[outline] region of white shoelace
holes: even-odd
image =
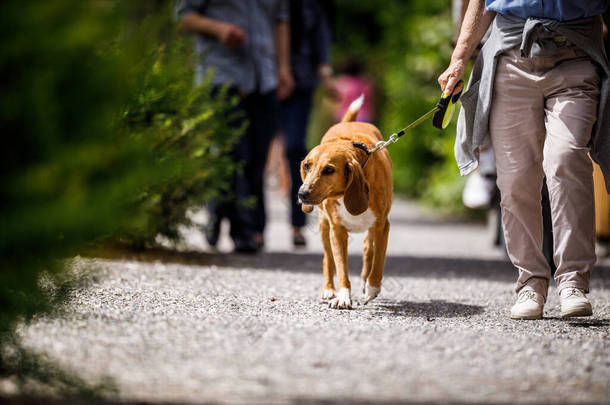
[[[529,299],[533,300],[537,302],[536,298],[536,294],[534,291],[528,290],[527,291],[523,291],[519,293],[517,302],[521,303],[526,301]]]
[[[586,298],[584,294],[580,289],[576,288],[566,288],[567,292],[565,293],[564,294],[562,289],[562,295],[564,299],[570,298],[571,296],[575,296],[579,298]]]

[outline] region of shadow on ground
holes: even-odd
[[[479,314],[484,311],[484,307],[476,305],[471,305],[441,300],[433,300],[421,302],[396,301],[384,299],[378,299],[375,304],[375,308],[397,316],[410,317],[424,317],[431,321],[434,318],[444,318],[465,317]]]
[[[86,256],[109,259],[136,260],[146,262],[157,262],[197,265],[215,265],[219,267],[232,267],[310,273],[322,273],[322,254],[316,253],[262,253],[255,255],[249,255],[210,253],[195,251],[180,251],[164,248],[154,248],[137,251],[120,247],[115,247],[89,252]],[[480,278],[498,281],[514,282],[516,275],[516,271],[510,262],[502,260],[401,256],[387,256],[384,276],[419,277],[437,278],[442,277],[469,278]],[[598,266],[592,276],[592,280],[601,280],[610,284],[610,267],[604,266]],[[353,271],[360,269],[362,261],[361,255],[349,255],[349,268]]]
[[[610,319],[576,318],[569,319],[557,317],[545,317],[542,321],[562,321],[567,325],[571,327],[580,328],[599,328],[606,329],[610,324]]]

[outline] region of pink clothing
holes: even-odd
[[[374,87],[372,81],[364,76],[360,76],[340,75],[337,79],[337,87],[341,97],[341,101],[336,111],[335,117],[337,121],[340,121],[352,102],[362,94],[365,96],[364,101],[357,118],[358,121],[372,122],[374,118],[373,97],[373,89]]]

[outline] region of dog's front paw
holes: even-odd
[[[331,300],[332,299],[336,297],[336,292],[334,288],[330,289],[326,288],[324,288],[321,293],[321,299],[325,301]]]
[[[333,298],[329,303],[329,308],[340,309],[352,309],[352,303],[351,298],[350,289],[347,288],[343,288],[339,290],[336,298]]]
[[[379,294],[381,290],[381,287],[376,287],[372,286],[367,282],[364,287],[365,304],[371,301],[376,298]]]

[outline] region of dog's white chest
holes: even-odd
[[[338,200],[339,204],[337,207],[337,213],[341,220],[342,224],[349,232],[358,233],[365,232],[375,223],[376,217],[370,208],[369,208],[363,213],[357,216],[351,215],[347,210],[345,206],[342,198]]]

